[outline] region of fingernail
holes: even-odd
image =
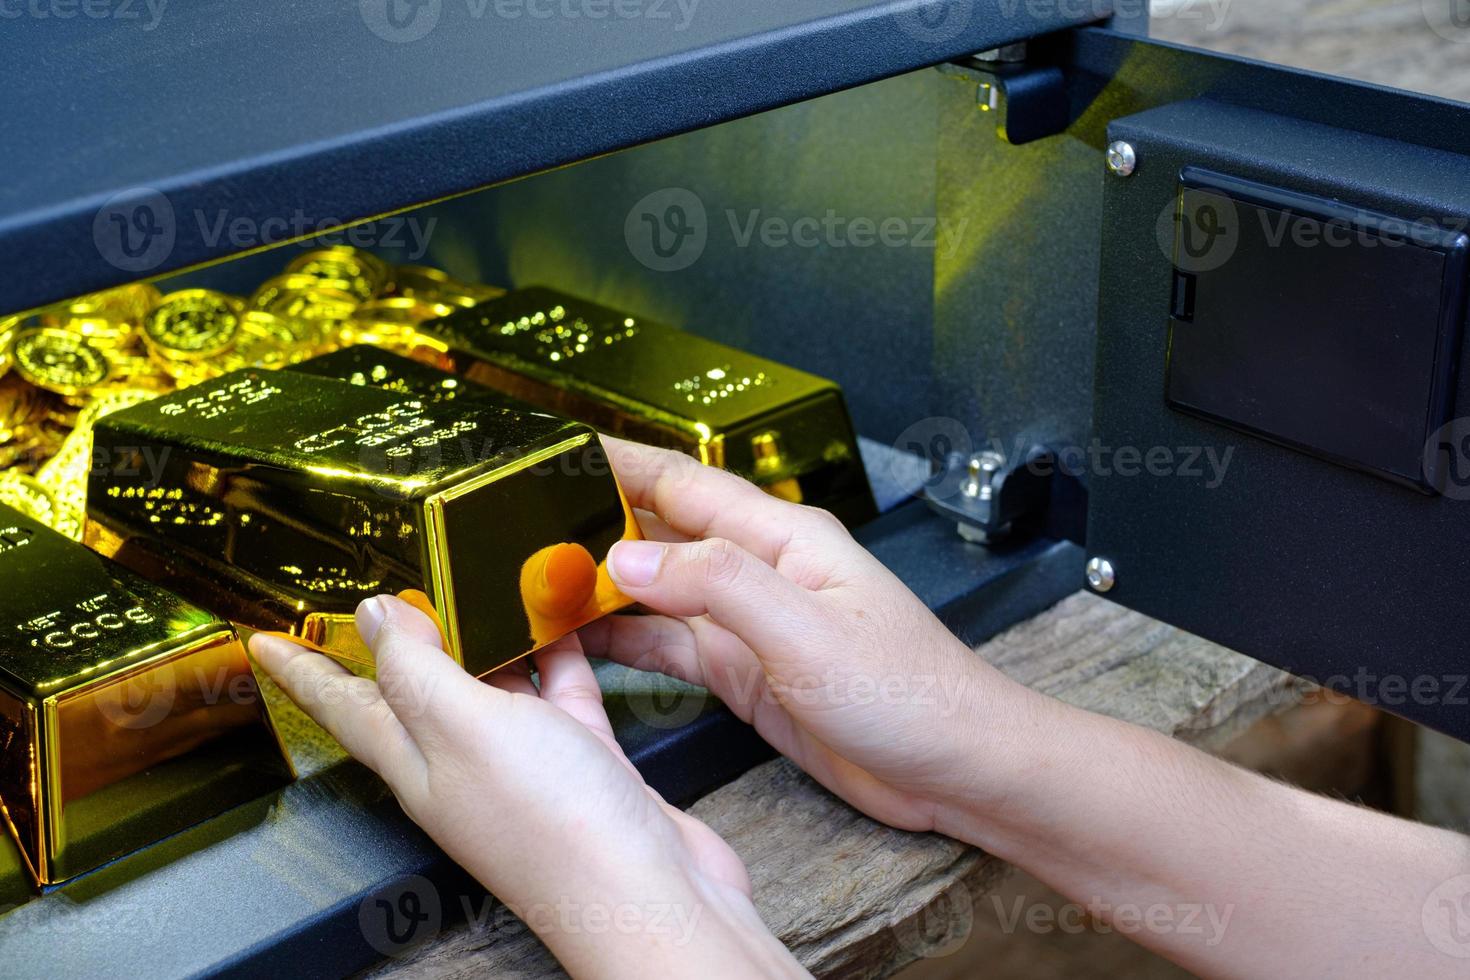
[[[609,554],[609,571],[615,583],[621,586],[642,587],[652,584],[658,573],[665,551],[663,544],[649,541],[621,541],[614,545]]]
[[[355,619],[359,634],[365,644],[371,647],[386,615],[386,610],[380,598],[373,597],[365,600],[358,606]]]

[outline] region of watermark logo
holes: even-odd
[[[412,876],[379,889],[365,898],[359,905],[359,925],[363,936],[373,949],[386,957],[396,957],[438,934],[443,923],[442,902],[438,891],[432,882],[421,876]]]
[[[1172,199],[1160,214],[1156,228],[1157,239],[1162,252],[1173,261],[1176,268],[1187,273],[1202,273],[1220,269],[1234,256],[1240,241],[1239,214],[1232,199],[1221,193],[1194,189],[1187,191],[1182,198]]]
[[[945,417],[931,417],[915,423],[904,430],[894,442],[894,448],[909,456],[917,456],[928,465],[931,476],[922,488],[927,492],[937,491],[946,478],[945,467],[953,456],[971,457],[976,452],[973,440],[967,428],[958,420]],[[900,485],[908,485],[908,474],[901,457],[891,461],[891,477]]]
[[[172,715],[178,693],[169,671],[153,670],[126,679],[111,685],[98,693],[94,700],[99,713],[116,728],[131,731],[139,731],[152,728],[162,723]]]
[[[958,38],[969,25],[974,15],[974,0],[919,0],[894,13],[895,22],[904,33],[917,40],[927,43],[944,43]]]
[[[310,215],[301,210],[259,218],[231,213],[228,209],[177,211],[168,196],[150,188],[134,188],[112,196],[100,207],[93,220],[93,240],[101,258],[124,272],[139,274],[155,271],[172,255],[181,229],[209,249],[228,248],[237,252],[309,239],[313,248],[346,244],[359,249],[381,248],[401,251],[413,263],[427,254],[438,220],[435,216],[397,215],[349,225],[339,217]]]
[[[409,43],[423,38],[437,26],[442,12],[442,0],[359,0],[359,10],[364,23],[373,34],[390,43]]]
[[[1420,0],[1425,20],[1432,30],[1441,37],[1455,43],[1470,43],[1470,0]]]
[[[1000,895],[993,895],[991,901],[1001,931],[1007,936],[1022,931],[1040,935],[1059,933],[1073,935],[1088,933],[1107,934],[1115,932],[1129,937],[1174,935],[1198,937],[1208,949],[1219,946],[1224,940],[1236,906],[1195,903],[1165,904],[1114,903],[1100,897],[1094,897],[1085,903],[1069,902],[1057,906],[1044,902],[1032,902],[1022,895],[1008,903]]]
[[[965,491],[965,481],[955,479],[954,463],[989,454],[1001,462],[1012,461],[1007,470],[1024,469],[1037,477],[1090,475],[1095,478],[1177,478],[1197,481],[1207,490],[1217,489],[1224,484],[1235,455],[1236,446],[1107,444],[1095,437],[1086,445],[1059,442],[1038,453],[1036,443],[1021,437],[1008,444],[1003,439],[975,439],[960,420],[935,416],[910,425],[892,444],[905,457],[891,461],[892,474],[900,485],[911,485],[909,460],[916,456],[929,466],[931,475],[923,489],[930,499],[945,500]]]
[[[1470,500],[1470,417],[1462,417],[1453,420],[1435,431],[1426,442],[1423,460],[1424,473],[1436,490],[1447,499],[1458,501]]]
[[[91,20],[103,20],[123,22],[139,22],[143,31],[154,31],[160,23],[170,0],[0,0],[0,20],[26,18],[34,20],[71,20],[79,17]]]
[[[683,188],[665,188],[645,196],[628,213],[624,228],[625,241],[632,255],[648,269],[659,272],[679,271],[690,267],[702,257],[708,241],[709,226],[707,213],[703,201],[691,191]]]
[[[108,199],[94,216],[93,239],[99,253],[105,261],[122,271],[133,273],[145,273],[156,269],[172,252],[176,238],[175,214],[171,202],[161,192],[148,188],[134,188],[119,193]]]
[[[963,948],[973,931],[975,920],[974,898],[962,881],[934,899],[914,916],[894,927],[893,932],[901,949],[920,959],[934,959],[949,956]]]
[[[1153,0],[1149,7],[1149,15],[1152,20],[1176,20],[1196,25],[1206,33],[1215,33],[1224,29],[1228,22],[1233,0]],[[1125,12],[1120,8],[1119,13]],[[1126,3],[1122,6],[1131,6]]]
[[[1470,959],[1470,875],[1459,875],[1444,882],[1432,891],[1422,907],[1422,925],[1426,936],[1436,949],[1449,956],[1461,959]]]
[[[790,215],[770,214],[759,208],[742,211],[727,207],[717,228],[728,231],[730,245],[738,249],[823,249],[918,248],[955,255],[963,242],[969,219],[949,224],[932,215],[919,217],[846,215],[829,208],[825,212]],[[644,266],[657,272],[678,271],[693,265],[703,254],[715,229],[703,199],[684,188],[666,188],[645,196],[628,213],[623,230],[630,253]]]
[[[666,731],[679,729],[693,722],[703,711],[710,698],[707,690],[670,677],[660,672],[640,674],[633,683],[634,687],[625,694],[626,704],[633,715],[644,724],[655,730]]]

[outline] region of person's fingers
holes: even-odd
[[[576,720],[596,735],[621,761],[627,761],[616,740],[603,703],[603,695],[594,672],[584,653],[579,639],[575,633],[533,653],[539,681],[541,697]]]
[[[704,686],[703,667],[693,631],[685,621],[662,615],[611,615],[600,618],[580,628],[578,632],[586,656],[603,658],[641,671],[662,673],[688,683]]]
[[[336,738],[350,754],[391,783],[409,778],[425,764],[421,754],[372,679],[358,677],[328,658],[279,637],[258,634],[251,639],[250,649],[257,662],[304,712]]]
[[[540,684],[540,697],[560,708],[590,728],[610,728],[603,705],[603,696],[592,667],[588,662],[577,635],[573,633],[535,652],[533,656]]]
[[[437,746],[456,746],[485,720],[488,697],[504,697],[504,693],[473,679],[443,649],[438,627],[423,613],[398,598],[385,595],[364,600],[358,607],[356,619],[359,633],[373,652],[381,695],[408,732],[426,752]]]
[[[482,681],[501,690],[514,694],[520,694],[532,697],[540,696],[531,676],[530,666],[527,660],[523,659],[497,670],[483,678]]]
[[[673,531],[690,538],[722,537],[730,539],[772,565],[797,532],[807,536],[843,534],[841,526],[820,512],[771,497],[746,480],[714,467],[706,466],[681,453],[644,446],[604,436],[604,441],[614,470],[632,506],[657,514]]]
[[[659,673],[693,685],[704,687],[749,722],[755,705],[767,695],[764,667],[748,645],[737,635],[705,616],[685,620],[656,615],[613,615],[598,620],[578,630],[587,656],[601,657],[640,671]]]
[[[685,544],[670,544],[647,541],[621,541],[613,546],[607,564],[613,580],[625,595],[667,615],[686,618],[707,615],[745,641],[763,660],[802,645],[821,641],[821,614],[812,593],[782,576],[779,572],[732,541],[717,538]]]
[[[635,516],[645,538],[652,540],[673,543],[690,541],[690,537],[675,530],[662,518],[650,511],[635,508]]]

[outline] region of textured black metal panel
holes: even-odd
[[[961,422],[973,449],[998,448],[1014,461],[1033,445],[1084,446],[1091,425],[1092,367],[1096,313],[1102,153],[1096,120],[1083,119],[1063,134],[1018,147],[999,138],[994,116],[977,110],[976,76],[959,70],[941,76],[937,214],[948,244],[936,252],[933,344],[937,386],[932,398],[935,412]]]
[[[932,292],[938,233],[935,205],[937,102],[945,80],[928,69],[622,152],[411,212],[403,218],[401,243],[377,250],[397,261],[428,261],[468,280],[515,286],[560,285],[597,302],[690,330],[842,383],[859,432],[890,444],[912,422],[935,414]],[[246,293],[285,264],[296,247],[245,258],[175,279]],[[681,206],[695,234],[686,240],[663,236],[673,261],[657,262],[643,214],[658,218],[670,206]],[[877,227],[887,220],[903,228],[891,245],[852,233],[854,221]]]
[[[0,46],[10,107],[2,124],[10,178],[0,190],[0,264],[10,272],[0,290],[2,312],[237,253],[242,247],[217,233],[219,216],[262,230],[268,220],[352,221],[897,74],[1108,15],[1109,4],[1028,4],[1005,0],[832,0],[633,4],[640,16],[547,16],[498,14],[507,5],[439,0],[409,6],[378,0],[323,5],[277,0],[237,3],[168,4],[156,19],[139,3],[137,20],[85,16],[7,19]],[[129,249],[170,237],[166,248],[131,256],[111,238],[131,226],[136,234]]]
[[[1193,166],[1336,200],[1339,204],[1462,228],[1470,218],[1470,159],[1447,149],[1470,146],[1470,107],[1240,64],[1139,48],[1129,70],[1137,78],[1177,70],[1179,87],[1212,90],[1230,101],[1187,101],[1114,121],[1108,136],[1133,142],[1141,162],[1134,177],[1106,179],[1095,430],[1105,446],[1208,452],[1227,466],[1197,474],[1093,473],[1088,548],[1115,563],[1118,584],[1108,597],[1211,639],[1463,738],[1470,737],[1461,608],[1470,585],[1470,506],[1463,485],[1434,497],[1172,410],[1164,399],[1165,357],[1173,279],[1174,205],[1181,168]],[[1470,380],[1461,366],[1456,415],[1470,411]],[[1454,462],[1464,467],[1463,435],[1448,434]],[[1208,261],[1230,261],[1228,238]],[[1300,384],[1311,391],[1310,366],[1301,372]]]

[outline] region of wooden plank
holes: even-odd
[[[1010,868],[982,852],[938,835],[904,833],[873,822],[830,795],[784,759],[767,763],[698,802],[691,811],[727,839],[748,865],[762,918],[808,968],[821,977],[884,977],[948,940],[944,928],[934,928],[935,910],[963,917],[967,906],[1002,882]],[[1296,682],[1281,672],[1093,596],[1081,593],[982,646],[978,652],[1012,677],[1076,705],[1141,724],[1206,747],[1221,746],[1258,719],[1288,703]],[[562,971],[537,940],[525,930],[490,930],[472,923],[451,929],[400,959],[382,965],[369,975],[417,978],[562,976]],[[964,900],[947,904],[945,897],[957,894]]]

